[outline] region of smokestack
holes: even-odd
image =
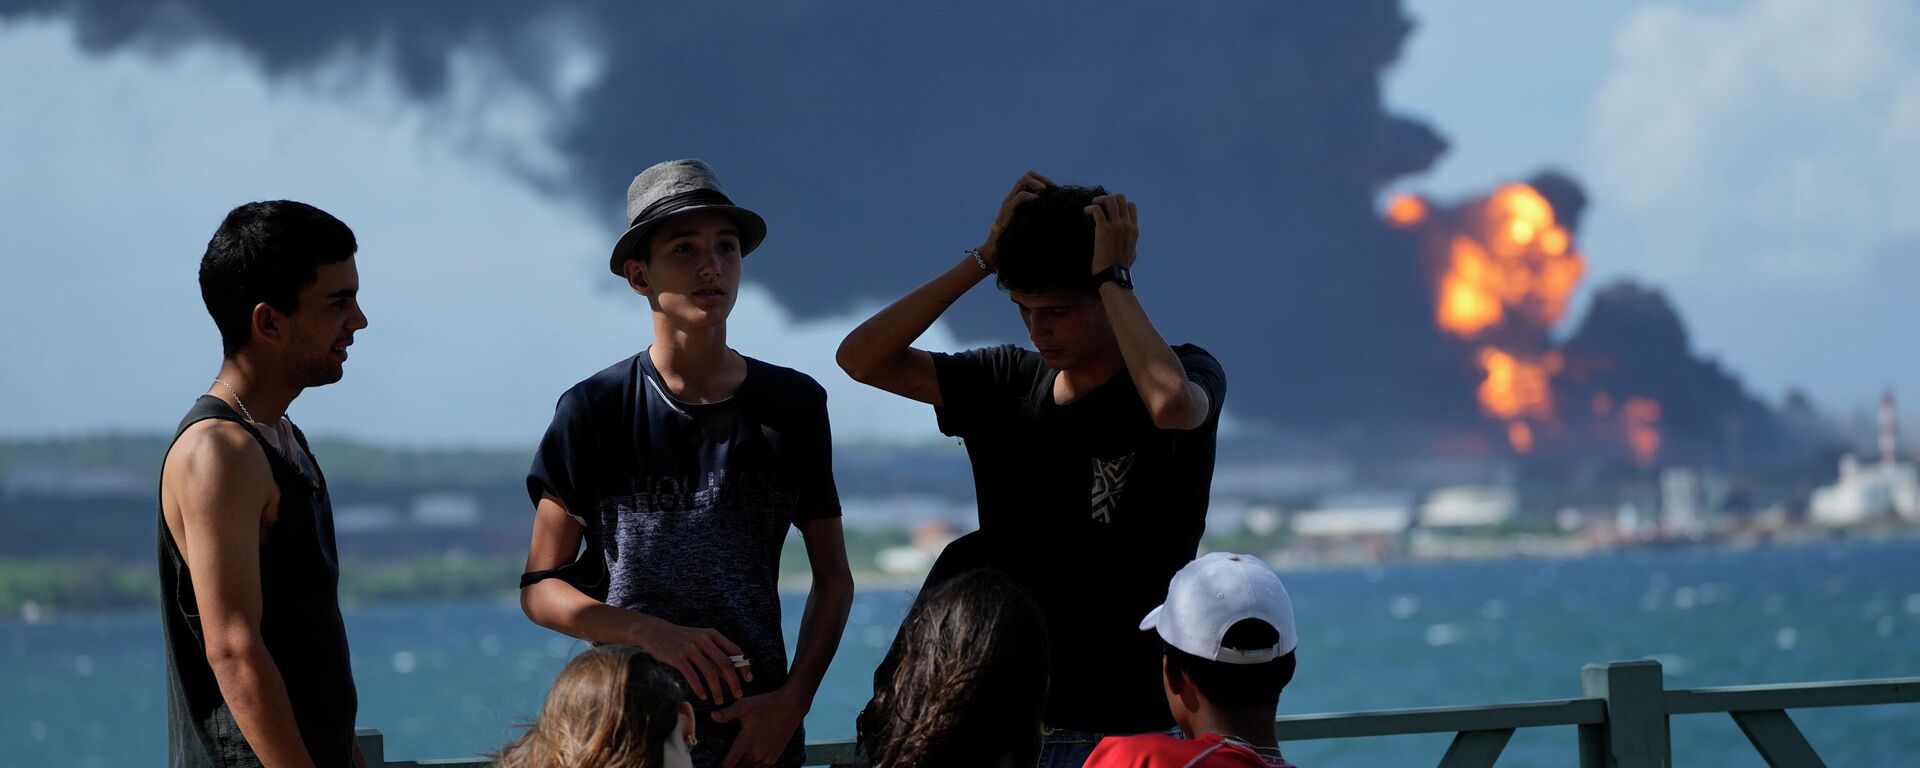
[[[1884,391],[1880,400],[1879,417],[1879,444],[1882,466],[1890,471],[1895,467],[1898,457],[1897,428],[1897,418],[1893,392],[1889,389]]]

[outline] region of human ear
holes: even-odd
[[[272,339],[278,337],[278,314],[268,303],[260,302],[253,307],[249,317],[252,338]]]
[[[631,289],[636,293],[643,296],[651,296],[649,283],[646,273],[647,264],[639,259],[628,259],[623,265],[624,273]]]

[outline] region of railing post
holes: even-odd
[[[1578,742],[1579,758],[1578,765],[1582,768],[1605,768],[1608,764],[1607,760],[1608,754],[1606,746],[1606,727],[1604,723],[1584,724],[1578,726]]]
[[[1440,762],[1438,768],[1492,768],[1514,733],[1514,729],[1459,731]]]
[[[357,728],[354,735],[369,768],[385,768],[384,751],[384,737],[382,732],[376,729],[366,728]]]
[[[1654,660],[1587,664],[1582,670],[1582,688],[1584,696],[1604,699],[1607,707],[1606,720],[1597,733],[1584,729],[1581,735],[1583,768],[1591,761],[1598,761],[1598,768],[1671,768],[1670,742],[1661,665]]]
[[[1742,731],[1771,768],[1825,768],[1824,762],[1784,710],[1762,710],[1758,711],[1735,711],[1730,714]]]

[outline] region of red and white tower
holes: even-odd
[[[1880,400],[1879,415],[1879,446],[1882,465],[1890,470],[1896,465],[1898,458],[1898,444],[1897,417],[1893,393],[1890,389],[1884,391]]]

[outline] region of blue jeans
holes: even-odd
[[[1034,768],[1082,768],[1097,744],[1107,735],[1131,735],[1127,734],[1101,734],[1061,729],[1043,730],[1043,742]],[[1177,728],[1160,733],[1177,735]]]

